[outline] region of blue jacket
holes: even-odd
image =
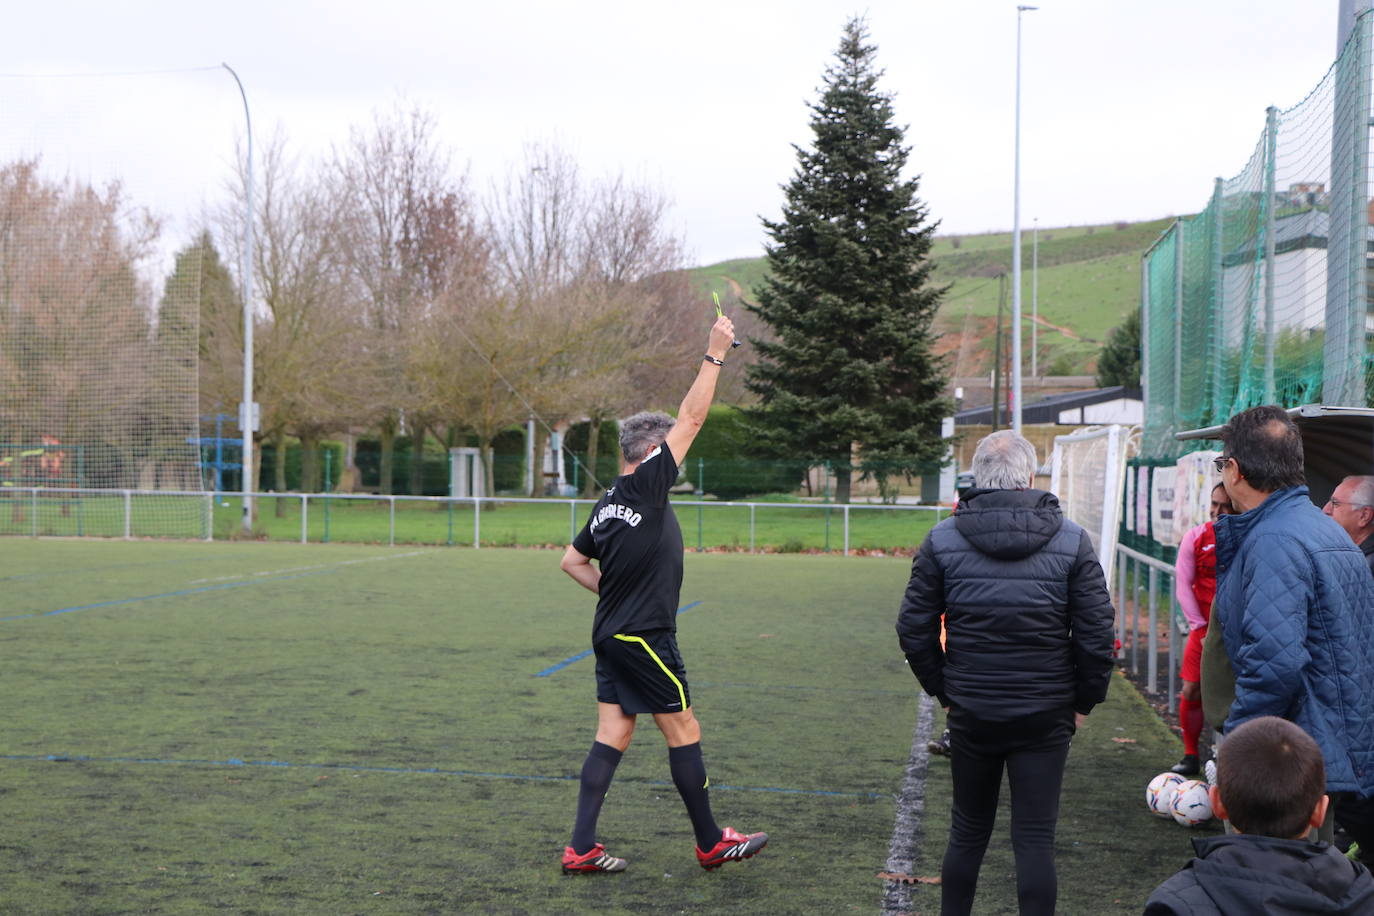
[[[1272,714],[1294,722],[1312,736],[1324,754],[1328,790],[1374,794],[1374,581],[1363,556],[1340,526],[1311,503],[1306,486],[1274,491],[1260,506],[1239,515],[1221,517],[1216,524],[1218,588],[1211,618],[1220,622],[1226,651],[1235,673],[1235,698],[1224,726],[1227,731],[1254,717]]]

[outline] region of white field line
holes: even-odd
[[[191,580],[188,585],[203,585],[229,581],[250,580],[257,578],[272,577],[289,574],[335,568],[373,562],[394,560],[432,553],[426,549],[395,554],[388,554],[324,564],[266,570]]]
[[[931,738],[935,699],[921,691],[919,695],[916,725],[910,755],[897,801],[894,827],[885,872],[894,875],[911,875],[922,839],[921,823],[925,804],[925,788],[929,756],[927,745]],[[913,883],[889,879],[885,881],[881,916],[906,916],[912,912]]]

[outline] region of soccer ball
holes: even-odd
[[[1177,786],[1171,806],[1172,817],[1181,825],[1192,827],[1201,825],[1211,819],[1213,815],[1207,784],[1198,780],[1186,780]]]
[[[1147,787],[1145,794],[1145,801],[1148,809],[1157,816],[1167,818],[1172,816],[1172,806],[1177,787],[1187,780],[1182,775],[1167,770],[1153,778]]]

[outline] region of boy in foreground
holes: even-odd
[[[1146,903],[1145,916],[1240,916],[1244,914],[1374,914],[1374,878],[1364,866],[1346,859],[1331,844],[1308,841],[1308,831],[1323,823],[1330,802],[1325,793],[1325,767],[1317,743],[1298,726],[1286,720],[1269,716],[1253,719],[1228,732],[1217,757],[1217,783],[1209,791],[1215,816],[1229,821],[1237,833],[1192,840],[1198,856],[1155,890]]]

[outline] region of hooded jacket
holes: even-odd
[[[1114,610],[1093,545],[1085,529],[1064,518],[1055,495],[1039,490],[971,490],[967,491],[952,517],[934,526],[916,554],[897,623],[900,644],[921,686],[946,706],[953,705],[985,721],[1004,721],[1070,708],[1085,715],[1106,696],[1113,664]],[[940,646],[941,615],[947,632],[945,649]]]
[[[1146,902],[1144,916],[1293,916],[1313,914],[1374,914],[1374,878],[1365,867],[1347,859],[1329,844],[1246,835],[1227,835],[1193,839],[1197,857],[1155,890]]]
[[[1317,742],[1325,761],[1328,792],[1351,791],[1364,795],[1374,794],[1374,583],[1363,557],[1342,528],[1310,502],[1306,486],[1276,490],[1258,506],[1240,515],[1224,516],[1216,522],[1218,585],[1212,621],[1218,623],[1235,678],[1235,694],[1224,726],[1227,731],[1256,716],[1275,715],[1295,722]]]

